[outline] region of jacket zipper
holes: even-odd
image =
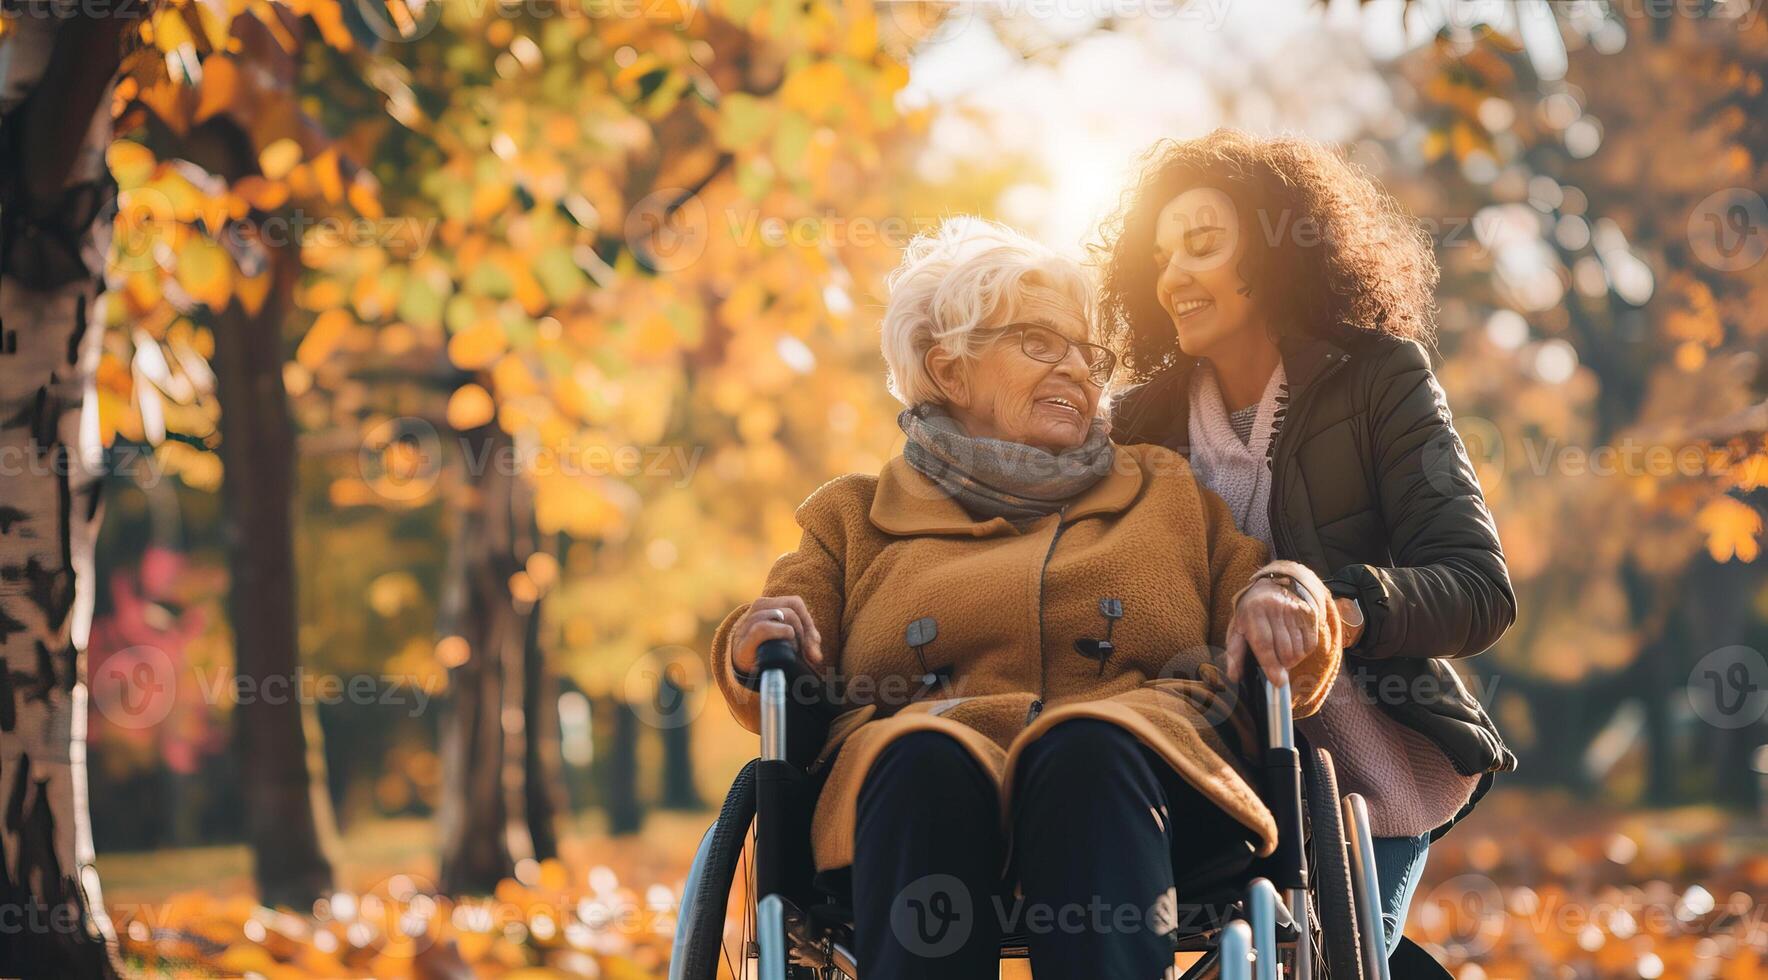
[[[1067,504],[1058,509],[1058,521],[1040,568],[1038,600],[1038,630],[1040,669],[1039,694],[1030,707],[1025,722],[1028,726],[1037,716],[1044,706],[1041,695],[1043,690],[1045,630],[1044,605],[1045,581],[1048,565],[1054,553],[1058,541],[1066,525],[1063,521]]]

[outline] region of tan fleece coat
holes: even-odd
[[[775,562],[763,595],[801,595],[822,635],[826,673],[847,710],[836,718],[818,764],[835,757],[814,813],[813,852],[819,871],[852,864],[856,795],[872,763],[893,740],[913,730],[936,730],[955,737],[999,783],[1002,833],[1010,833],[1013,766],[1024,747],[1063,720],[1085,716],[1118,724],[1155,751],[1176,772],[1253,832],[1263,854],[1275,848],[1275,822],[1252,788],[1241,755],[1255,745],[1246,707],[1236,704],[1217,666],[1236,595],[1265,562],[1265,546],[1238,532],[1221,498],[1199,487],[1182,457],[1159,446],[1116,447],[1112,472],[1059,513],[1017,529],[1005,519],[976,520],[898,456],[877,476],[845,475],[816,490],[797,510],[802,544]],[[1322,615],[1313,654],[1292,673],[1295,713],[1302,717],[1317,710],[1338,670],[1341,628],[1332,602],[1316,576],[1300,564],[1272,563],[1306,583]],[[729,635],[748,605],[732,612],[715,633],[713,671],[736,717],[753,732],[760,729],[757,696],[736,682],[729,660]],[[1114,653],[1102,663],[1078,653],[1075,641],[1106,637],[1101,599],[1120,599],[1123,613],[1110,631]],[[908,626],[924,618],[935,620],[936,637],[917,651],[905,641]],[[923,691],[925,672],[949,668],[945,682]],[[1231,749],[1214,723],[1223,722],[1238,744]]]

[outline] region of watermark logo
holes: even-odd
[[[365,483],[386,499],[402,502],[417,500],[428,494],[438,481],[441,471],[441,440],[434,426],[422,418],[400,417],[381,422],[368,431],[359,450],[359,472]]]
[[[948,874],[932,874],[916,879],[900,892],[891,907],[890,920],[892,931],[903,947],[922,957],[942,957],[957,952],[968,939],[975,927],[976,910],[969,890],[959,878]]]
[[[708,678],[698,653],[683,646],[668,646],[652,650],[639,659],[627,673],[624,686],[626,700],[646,723],[660,729],[682,728],[698,717],[706,702]]]
[[[698,195],[681,188],[665,188],[653,192],[635,203],[627,214],[624,229],[625,240],[635,256],[648,268],[657,273],[671,273],[687,268],[699,259],[706,248],[711,224],[706,207]]]
[[[1689,675],[1686,690],[1691,707],[1698,717],[1717,728],[1733,730],[1750,726],[1768,714],[1768,663],[1760,652],[1748,646],[1734,645],[1713,650],[1699,661]]]
[[[1463,874],[1447,880],[1435,887],[1420,906],[1419,915],[1433,936],[1440,935],[1442,944],[1465,958],[1476,958],[1492,950],[1505,932],[1507,914],[1503,892],[1491,878],[1477,874]]]
[[[160,723],[169,715],[176,700],[177,688],[176,670],[170,657],[165,651],[151,645],[141,645],[123,649],[107,657],[92,673],[89,682],[93,700],[104,720],[120,728],[135,730],[150,728]]]
[[[1752,267],[1768,254],[1768,203],[1759,192],[1745,188],[1727,188],[1707,196],[1691,212],[1687,227],[1689,243],[1698,259],[1710,267],[1721,271],[1734,272]]]
[[[395,43],[407,43],[419,40],[429,35],[441,20],[444,0],[354,0],[353,5],[364,26],[380,40]]]

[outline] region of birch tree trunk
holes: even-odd
[[[0,60],[0,913],[8,932],[0,939],[0,975],[25,977],[116,977],[115,938],[102,904],[88,819],[85,737],[88,690],[84,662],[96,584],[93,560],[104,466],[93,374],[101,351],[102,329],[95,309],[109,240],[109,206],[112,194],[103,154],[111,139],[109,93],[119,56],[120,24],[44,11],[16,18]],[[141,706],[126,696],[153,697],[171,678],[154,678],[153,689],[125,693],[124,707]]]

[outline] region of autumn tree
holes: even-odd
[[[1395,167],[1384,176],[1442,230],[1444,383],[1455,399],[1461,434],[1478,461],[1519,590],[1520,621],[1480,671],[1498,676],[1499,722],[1524,749],[1525,769],[1554,782],[1584,769],[1583,753],[1597,733],[1630,704],[1644,708],[1646,794],[1658,802],[1730,789],[1748,795],[1749,730],[1701,715],[1699,730],[1724,767],[1688,767],[1673,748],[1677,718],[1702,697],[1690,683],[1702,657],[1745,644],[1758,614],[1762,486],[1768,471],[1768,404],[1762,397],[1764,324],[1754,313],[1768,288],[1768,269],[1752,239],[1762,238],[1768,25],[1723,16],[1651,16],[1641,11],[1561,10],[1527,48],[1514,36],[1515,25],[1480,23],[1474,8],[1460,8],[1434,40],[1399,66],[1419,104],[1407,106],[1420,124],[1393,153],[1429,164],[1413,175]],[[1716,786],[1686,782],[1700,772],[1721,772]]]
[[[103,165],[111,133],[110,92],[129,27],[137,23],[140,10],[66,11],[35,3],[8,8],[0,26],[5,72],[0,81],[0,448],[16,471],[5,474],[7,494],[0,506],[0,700],[0,788],[8,802],[0,833],[0,905],[16,925],[0,948],[0,973],[19,976],[115,976],[114,940],[98,884],[86,808],[85,736],[87,700],[84,656],[95,590],[93,547],[101,511],[97,488],[103,465],[92,394],[103,330],[94,318],[115,192]]]

